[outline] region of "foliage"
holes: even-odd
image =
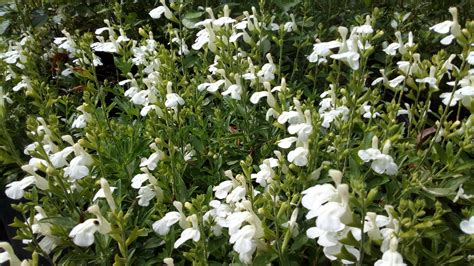
[[[10,1],[1,6],[0,34],[5,42],[0,42],[2,81],[0,85],[0,167],[9,198],[26,199],[13,207],[24,215],[10,226],[18,228],[17,237],[26,240],[34,258],[27,263],[36,264],[38,254],[53,264],[198,264],[265,264],[296,265],[332,263],[385,265],[386,260],[416,264],[467,264],[472,259],[473,197],[474,115],[473,87],[474,39],[473,7],[471,1],[445,2],[432,6],[422,1],[345,1],[344,6],[330,1],[247,1],[225,5],[219,1],[137,1],[45,1]],[[5,248],[12,263],[15,256]]]

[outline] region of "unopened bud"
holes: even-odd
[[[339,186],[341,184],[342,178],[342,172],[338,170],[332,169],[329,170],[329,175],[332,179],[336,185],[337,186]]]
[[[378,145],[379,141],[377,136],[374,136],[372,139],[372,148],[377,149],[378,149]]]

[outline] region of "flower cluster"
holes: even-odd
[[[19,237],[33,250],[54,264],[88,263],[107,264],[207,264],[212,262],[252,264],[323,264],[329,261],[345,264],[404,265],[408,264],[466,262],[474,230],[471,206],[473,190],[471,157],[474,153],[474,93],[473,62],[474,24],[460,25],[457,8],[449,9],[453,19],[430,27],[433,35],[442,34],[446,49],[433,54],[428,50],[419,52],[422,35],[416,37],[406,24],[411,14],[396,14],[390,29],[376,29],[381,11],[376,8],[370,15],[356,18],[357,26],[315,27],[315,17],[299,17],[297,11],[309,4],[271,17],[254,7],[239,14],[226,5],[220,11],[206,6],[187,13],[188,2],[160,0],[160,6],[148,9],[153,27],[142,21],[137,22],[139,29],[123,24],[119,6],[115,7],[116,18],[102,20],[104,25],[87,34],[63,30],[40,57],[51,62],[51,78],[43,78],[33,61],[39,41],[27,32],[15,42],[8,42],[0,56],[5,85],[0,86],[0,161],[18,166],[18,171],[8,175],[21,177],[6,184],[4,193],[13,200],[25,200],[14,207],[25,216],[13,222]],[[5,160],[23,141],[14,142],[6,128],[25,108],[9,113],[15,104],[27,106],[32,104],[24,126],[31,143],[13,160]],[[8,244],[1,243],[0,263],[8,261],[15,265],[35,264],[35,258],[21,262]],[[445,245],[440,239],[454,232],[457,240]],[[444,252],[432,257],[432,247]],[[325,256],[313,257],[313,250]]]

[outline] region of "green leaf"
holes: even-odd
[[[163,240],[156,237],[151,237],[143,244],[143,248],[146,249],[153,249],[161,245],[162,245]]]
[[[185,19],[190,19],[188,20],[195,19],[201,17],[204,12],[200,11],[189,11],[191,12],[187,12],[184,16]]]
[[[340,253],[335,255],[337,258],[344,259],[349,261],[353,261],[353,262],[357,261],[357,258],[344,247],[346,246],[342,246],[341,251]]]
[[[436,197],[444,197],[449,196],[456,195],[456,191],[451,188],[423,188],[424,191]]]
[[[70,227],[72,228],[73,227],[77,224],[72,218],[68,217],[48,217],[41,219],[41,223],[48,223],[62,226],[67,228]]]
[[[278,255],[272,252],[264,252],[266,253],[259,254],[256,256],[252,264],[255,265],[266,265],[278,258]]]
[[[133,66],[133,63],[130,61],[122,58],[114,57],[114,63],[117,68],[120,69],[121,72],[125,74],[130,72]]]
[[[3,35],[7,30],[10,25],[10,20],[5,20],[1,22],[0,23],[0,35]]]
[[[126,241],[126,245],[128,246],[133,242],[139,237],[143,237],[148,235],[148,234],[144,228],[140,229],[136,227],[136,228],[133,229]]]
[[[375,176],[371,181],[370,179],[367,183],[367,188],[370,189],[381,186],[382,185],[389,182],[390,180],[391,179],[387,176],[385,175],[383,176]]]
[[[271,44],[269,40],[267,39],[263,39],[265,40],[261,41],[260,47],[263,54],[266,54],[269,50],[270,52],[271,47]]]
[[[195,24],[197,21],[198,20],[193,20],[185,18],[183,18],[182,21],[183,26],[189,29],[191,29],[195,28]]]
[[[449,264],[459,261],[465,257],[462,255],[457,255],[459,256],[455,256],[450,259],[447,261],[446,260],[446,264]]]
[[[302,246],[306,245],[306,243],[308,243],[309,238],[305,235],[307,234],[299,234],[296,238],[292,246],[291,244],[291,249],[292,251],[296,251],[300,249],[301,249]]]
[[[48,18],[48,16],[46,12],[44,10],[40,9],[37,9],[33,11],[31,15],[32,19],[32,25],[35,27],[39,27],[43,25],[47,22]]]
[[[291,8],[296,6],[297,5],[302,1],[300,0],[278,0],[274,2],[276,5],[284,11],[286,12],[290,10]]]

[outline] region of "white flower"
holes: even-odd
[[[34,185],[41,190],[45,190],[49,188],[49,185],[47,180],[35,172],[37,170],[34,166],[30,165],[24,165],[20,168],[22,168],[22,170],[33,176],[35,180]]]
[[[461,184],[458,189],[457,193],[454,199],[453,200],[454,203],[458,201],[460,199],[464,199],[468,200],[469,199],[474,198],[474,195],[469,195],[464,193],[463,185]]]
[[[241,99],[242,89],[242,87],[241,86],[237,84],[232,84],[234,85],[229,86],[226,91],[222,92],[222,95],[225,96],[229,95],[230,93],[230,96],[232,99],[239,100]]]
[[[169,233],[170,229],[170,227],[182,219],[181,215],[179,212],[173,211],[172,212],[168,212],[163,218],[153,223],[153,229],[157,234],[161,235],[165,235]]]
[[[289,152],[288,155],[288,161],[298,166],[306,166],[308,162],[308,158],[307,158],[309,151],[307,148],[301,147],[297,147],[296,149]]]
[[[60,168],[66,166],[68,163],[66,159],[69,155],[70,154],[74,151],[73,147],[66,147],[66,148],[49,156],[49,158],[53,167],[58,168]]]
[[[474,216],[470,216],[472,217],[468,220],[464,220],[460,223],[460,227],[463,232],[467,234],[474,234]]]
[[[89,170],[88,166],[92,164],[92,160],[91,159],[89,154],[89,156],[85,155],[80,155],[71,160],[71,161],[69,166],[64,168],[64,174],[66,177],[70,177],[77,180],[89,175]]]
[[[311,124],[312,120],[311,119],[311,115],[310,110],[306,110],[304,114],[305,114],[305,118],[306,122],[297,124],[291,124],[288,128],[288,132],[291,134],[297,134],[300,141],[304,142],[308,141],[308,139],[311,133],[313,128]]]
[[[106,196],[104,192],[103,188],[102,188],[98,190],[94,196],[92,201],[95,201],[100,198],[106,198]],[[115,187],[110,187],[110,191],[113,193],[117,188]]]
[[[69,235],[73,240],[74,244],[81,247],[87,247],[93,244],[94,242],[94,233],[98,231],[99,229],[100,223],[98,219],[88,219],[85,221],[75,226],[71,231]]]
[[[132,183],[131,184],[132,188],[137,189],[139,189],[145,181],[147,181],[150,179],[151,175],[150,173],[146,171],[145,173],[135,175],[132,179]],[[144,168],[142,169],[147,169],[145,168]]]
[[[231,170],[224,171],[224,175],[230,179],[222,182],[217,186],[213,187],[213,191],[215,191],[215,197],[219,199],[223,199],[226,198],[229,193],[234,187],[238,185],[237,181],[234,178]]]
[[[23,88],[31,89],[31,86],[30,81],[26,76],[22,76],[22,80],[18,83],[11,89],[15,92],[16,92]]]
[[[179,38],[179,35],[175,32],[176,35],[177,36],[172,39],[172,42],[177,43],[179,45],[178,54],[181,55],[185,55],[189,54],[189,50],[187,45],[183,39]]]
[[[432,30],[438,33],[443,34],[451,33],[451,34],[442,39],[441,42],[444,45],[449,45],[454,40],[456,36],[462,36],[461,29],[461,27],[458,22],[458,16],[457,9],[454,7],[450,7],[449,10],[453,17],[453,21],[445,21],[437,24],[429,28]]]
[[[268,82],[264,82],[263,84],[266,89],[266,91],[261,91],[253,93],[250,99],[251,103],[256,104],[260,101],[261,98],[266,97],[267,97],[267,104],[271,107],[275,107],[276,101],[271,91],[271,86]]]
[[[333,185],[329,184],[321,184],[323,185],[318,185],[311,187],[307,189],[302,192],[303,197],[302,198],[302,205],[309,210],[310,210],[306,216],[307,220],[317,216],[317,210],[324,204],[330,200],[334,199],[337,195],[337,190]]]
[[[299,112],[295,111],[283,111],[278,118],[278,123],[283,124],[284,124],[287,122],[291,124],[295,124],[300,122],[300,116]]]
[[[443,93],[439,96],[444,100],[442,100],[443,104],[453,106],[455,106],[459,100],[465,106],[469,108],[473,99],[474,99],[474,76],[470,76],[465,78],[458,82],[461,87],[461,88],[453,92],[452,94],[451,92]],[[446,84],[453,86],[455,82],[449,82]]]
[[[407,265],[403,262],[403,258],[401,254],[397,252],[398,241],[396,237],[392,237],[390,241],[390,246],[389,250],[385,251],[383,254],[382,258],[376,261],[374,265],[375,266],[405,266]]]
[[[163,12],[165,16],[167,19],[172,19],[173,15],[171,11],[167,6],[164,0],[160,0],[160,1],[162,4],[162,6],[157,7],[150,11],[149,14],[153,19],[158,19],[162,16]]]
[[[441,34],[447,34],[450,30],[451,25],[452,27],[453,22],[451,21],[445,21],[440,23],[439,23],[429,28],[429,29]]]
[[[372,148],[364,150],[359,150],[358,153],[359,158],[366,162],[372,161],[371,168],[377,173],[381,174],[386,173],[389,175],[395,175],[398,170],[398,166],[394,163],[393,158],[389,155],[387,155],[391,145],[391,143],[388,139],[384,145],[382,153],[378,148],[378,139],[376,135],[372,139]]]
[[[81,247],[88,247],[94,243],[94,233],[98,231],[102,234],[106,234],[111,231],[110,225],[104,218],[101,214],[98,205],[93,205],[88,208],[88,212],[95,214],[98,217],[95,219],[88,219],[82,223],[79,224],[74,227],[69,234],[75,244]]]
[[[33,176],[28,176],[19,181],[15,181],[6,185],[6,187],[5,194],[10,198],[16,200],[21,199],[23,196],[26,188],[35,183],[35,177]]]
[[[0,242],[0,248],[1,248],[5,251],[1,252],[0,253],[0,264],[2,264],[8,261],[10,262],[10,265],[15,266],[25,265],[25,264],[22,263],[15,254],[13,249],[11,245],[7,242]],[[28,265],[30,264],[26,263],[26,265]]]
[[[331,123],[337,118],[340,117],[343,121],[347,120],[349,112],[348,108],[344,106],[342,106],[326,111],[321,112],[321,109],[320,111],[320,115],[323,119],[323,121],[321,125],[322,127],[329,128]]]
[[[316,62],[320,63],[325,62],[325,57],[326,57],[332,53],[331,49],[340,47],[341,46],[341,42],[337,41],[332,41],[328,42],[325,42],[317,43],[313,45],[313,52],[306,58],[311,62]]]
[[[371,25],[361,25],[363,26],[359,26],[356,28],[356,32],[360,34],[370,34],[374,32],[373,27],[372,29]]]
[[[299,139],[295,137],[287,137],[289,138],[282,139],[278,141],[278,145],[280,148],[287,149],[295,142]]]
[[[467,61],[470,65],[474,65],[474,51],[473,51],[469,52],[469,53],[466,59]]]
[[[359,61],[360,55],[356,52],[355,52],[350,51],[346,52],[338,54],[334,54],[330,56],[332,58],[336,60],[340,60],[344,62],[350,66],[353,70],[358,70],[359,66]]]
[[[162,111],[158,106],[154,105],[146,105],[141,109],[140,114],[142,116],[147,116],[150,111],[153,109],[158,116],[158,117],[162,117],[163,115]]]
[[[164,154],[163,152],[158,150],[150,155],[149,158],[145,159],[142,159],[141,164],[140,162],[140,167],[146,167],[150,170],[152,171],[156,169],[157,165],[158,162],[163,159],[165,155]]]
[[[429,84],[429,86],[433,88],[437,88],[436,81],[437,83],[437,80],[435,76],[436,72],[436,67],[432,66],[430,68],[430,75],[427,77],[420,79],[416,79],[416,82],[420,83],[424,83]]]
[[[209,204],[209,206],[213,208],[212,209],[205,213],[203,217],[204,221],[209,223],[210,221],[210,217],[212,217],[215,223],[211,227],[211,229],[214,234],[214,235],[219,236],[222,234],[222,229],[223,227],[227,227],[229,226],[227,220],[226,221],[227,216],[231,214],[233,210],[232,209],[229,205],[221,202],[217,200],[212,200]]]
[[[243,223],[252,215],[249,211],[236,211],[227,216],[226,220],[228,231],[229,229],[229,234],[233,235],[234,234],[238,231],[242,224]]]
[[[214,20],[213,23],[214,26],[218,26],[218,27],[229,24],[233,23],[237,20],[231,18],[229,15],[230,15],[230,10],[228,5],[225,5],[223,9],[224,15],[224,16]]]
[[[216,198],[221,199],[225,198],[233,187],[233,182],[229,180],[228,180],[221,182],[219,185],[214,187],[213,190],[215,193]]]
[[[199,90],[197,91],[202,91],[206,89],[210,92],[216,92],[219,88],[219,87],[225,83],[225,80],[219,80],[213,83],[205,83],[198,85],[197,89]]]
[[[388,217],[379,215],[373,212],[367,212],[365,219],[364,226],[364,230],[363,230],[370,238],[371,239],[375,241],[383,240],[384,238],[379,228],[388,223]]]
[[[181,233],[180,239],[179,237],[174,244],[174,248],[178,248],[180,246],[185,242],[190,239],[191,239],[195,242],[199,241],[200,237],[200,233],[196,214],[194,214],[189,217],[188,216],[188,221],[190,221],[193,227],[187,228]]]
[[[246,193],[246,188],[242,186],[237,186],[228,194],[226,198],[226,202],[229,203],[233,202],[234,203],[242,200],[245,199]]]
[[[152,187],[152,185],[147,185],[149,186],[144,186],[139,188],[138,194],[137,198],[139,199],[138,204],[139,206],[143,206],[144,207],[149,206],[150,201],[154,198],[155,198],[156,194]]]
[[[297,31],[298,27],[297,29],[297,25],[296,23],[294,14],[290,14],[291,20],[291,21],[284,24],[284,30],[287,32]]]
[[[391,88],[396,88],[399,84],[405,80],[405,76],[401,75],[400,75],[395,78],[391,80],[390,79],[388,83]]]
[[[72,146],[74,150],[74,154],[77,155],[71,161],[68,166],[64,168],[64,176],[73,178],[74,179],[80,179],[88,175],[89,175],[89,169],[88,167],[93,164],[92,156],[85,151],[78,143],[77,143]]]
[[[251,174],[251,178],[257,180],[255,181],[261,185],[261,186],[266,187],[267,185],[272,179],[275,174],[273,170],[272,169],[273,167],[277,167],[279,165],[278,160],[274,158],[269,158],[271,159],[265,159],[261,165],[259,166],[260,170],[257,174]]]
[[[254,225],[250,224],[244,226],[235,233],[231,235],[229,242],[233,244],[233,248],[239,255],[239,259],[244,263],[250,264],[252,261],[252,256],[256,249],[256,241],[253,239],[256,233],[256,229]]]
[[[242,89],[240,78],[240,76],[239,74],[235,74],[234,77],[236,81],[236,84],[233,84],[228,87],[226,91],[222,92],[222,95],[225,96],[230,95],[231,98],[236,100],[240,100],[241,99]]]
[[[274,79],[275,78],[274,74],[276,70],[276,65],[274,64],[270,53],[269,52],[266,56],[268,63],[265,64],[260,71],[258,71],[257,75],[262,81],[262,82],[266,81],[270,81]]]
[[[348,204],[348,184],[342,184],[337,187],[338,193],[341,198],[341,202],[337,202],[333,201],[328,202],[315,211],[317,216],[316,223],[316,227],[322,230],[329,232],[336,232],[340,231],[345,228],[346,224],[342,221],[350,218],[347,217],[351,215],[350,210]]]
[[[335,245],[327,247],[324,248],[323,251],[326,257],[331,260],[335,260],[337,259],[336,255],[340,253],[343,246],[350,254],[352,254],[355,258],[357,260],[359,260],[360,256],[360,251],[355,248],[351,246],[345,245],[339,243]],[[354,261],[351,261],[343,259],[340,261],[344,264],[354,264]]]
[[[395,175],[398,170],[398,166],[394,163],[393,159],[390,155],[382,154],[379,149],[370,148],[365,150],[358,150],[358,156],[365,162],[372,161],[371,167],[376,173],[381,174],[385,173],[389,175]]]
[[[363,117],[368,119],[373,118],[375,118],[380,115],[378,112],[372,113],[371,108],[371,106],[366,103],[368,102],[365,102],[360,108],[360,112],[363,113]]]
[[[179,105],[184,105],[185,102],[182,97],[175,93],[167,93],[169,94],[166,94],[167,101],[166,99],[165,105],[167,108],[171,108],[176,107]]]
[[[148,90],[142,90],[136,93],[131,97],[131,101],[135,104],[140,105],[146,105],[149,103],[149,99],[150,91]]]
[[[95,51],[98,52],[117,53],[118,51],[118,44],[115,42],[96,42],[91,44],[91,48]]]
[[[204,45],[205,44],[210,42],[211,35],[210,34],[207,28],[206,28],[199,31],[196,36],[198,36],[197,37],[194,44],[192,46],[193,49],[196,50],[200,50]]]
[[[169,212],[161,219],[153,223],[152,227],[155,232],[160,235],[164,235],[168,234],[171,226],[178,222],[179,222],[180,227],[184,229],[190,227],[190,225],[188,221],[187,221],[182,209],[182,203],[177,201],[173,202],[174,207],[179,211],[177,212],[175,211]]]

